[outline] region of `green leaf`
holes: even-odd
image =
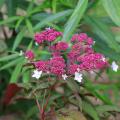
[[[25,33],[24,32],[26,31],[23,30],[21,31],[20,31],[16,38],[14,43],[13,46],[12,50],[14,51],[18,46],[22,40],[22,38],[23,38]]]
[[[3,62],[6,61],[13,59],[19,56],[19,54],[14,54],[10,55],[0,58],[0,62],[3,61]]]
[[[22,61],[18,63],[15,68],[13,72],[12,73],[11,80],[10,78],[10,83],[16,83],[20,74],[20,72],[22,68],[22,66],[24,62],[24,60],[20,60]]]
[[[30,79],[30,75],[29,71],[25,71],[23,74],[23,83],[28,83]]]
[[[51,15],[47,17],[37,24],[35,26],[33,29],[35,30],[39,29],[48,23],[51,22],[57,21],[71,14],[72,12],[72,10],[67,10],[62,12],[61,12]]]
[[[26,25],[28,28],[28,29],[32,36],[34,35],[32,24],[27,18],[26,20]]]
[[[96,106],[96,109],[99,114],[106,112],[115,111],[116,112],[120,112],[120,108],[116,106],[112,105],[99,105],[101,106]]]
[[[80,92],[80,89],[78,85],[73,79],[70,79],[66,81],[68,86],[73,92],[78,93]]]
[[[0,25],[1,25],[13,22],[19,19],[21,17],[17,16],[13,16],[13,17],[8,18],[4,20],[0,21]]]
[[[90,80],[86,78],[85,77],[84,75],[85,80],[86,80],[84,84],[86,89],[97,98],[104,102],[104,103],[109,104],[111,105],[112,103],[110,99],[106,96],[102,94],[97,90],[96,86],[94,86]]]
[[[23,58],[19,57],[21,58],[14,59],[16,60],[9,61],[9,63],[7,63],[0,68],[0,70],[6,69],[15,65],[23,60]]]
[[[113,34],[112,33],[108,27],[108,26],[98,19],[94,17],[89,16],[85,16],[85,22],[91,26],[93,28],[91,28],[95,34],[97,34],[101,39],[102,40],[107,43],[109,47],[113,49],[117,52],[119,52],[120,51],[120,47],[118,43],[116,41]]]
[[[15,26],[15,30],[17,30],[24,19],[23,15],[21,18],[20,17]]]
[[[102,0],[102,3],[104,7],[108,14],[114,22],[116,25],[120,26],[120,0]]]
[[[98,116],[97,112],[94,106],[91,104],[85,101],[82,101],[82,107],[83,111],[93,118],[93,120],[100,120]]]
[[[71,35],[74,31],[81,19],[86,9],[88,4],[88,0],[79,0],[77,5],[73,13],[69,19],[65,26],[63,37],[63,40],[69,41],[69,39]]]

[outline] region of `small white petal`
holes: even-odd
[[[93,41],[93,45],[95,45],[96,41]]]
[[[37,78],[35,79],[39,79],[41,77],[42,71],[34,70],[33,73],[32,77]]]
[[[90,74],[94,74],[94,71],[90,71]]]
[[[20,50],[19,56],[22,56],[24,54],[22,50]]]
[[[77,67],[77,71],[80,72],[80,69],[78,68]]]
[[[117,72],[119,66],[117,65],[115,61],[113,61],[111,67],[113,71]]]
[[[82,80],[83,78],[81,73],[77,72],[75,72],[75,75],[74,80],[79,81],[77,82],[82,82]]]
[[[47,75],[48,74],[51,72],[47,71]]]
[[[66,80],[68,76],[65,74],[63,74],[62,77],[65,81]]]
[[[49,30],[52,28],[49,27],[44,29]]]
[[[102,61],[104,61],[105,63],[106,60],[104,56],[102,59]]]
[[[35,44],[37,47],[39,45],[36,41]]]

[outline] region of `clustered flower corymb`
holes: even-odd
[[[52,74],[60,78],[60,77],[64,80],[68,79],[70,75],[71,76],[74,76],[74,80],[81,82],[83,77],[83,71],[93,71],[97,69],[103,69],[109,65],[104,55],[95,52],[92,47],[94,44],[94,42],[92,38],[90,37],[85,33],[76,34],[72,36],[71,41],[72,45],[70,45],[67,43],[63,41],[57,41],[55,40],[59,37],[62,37],[62,33],[53,29],[47,29],[39,33],[36,33],[34,37],[35,43],[37,43],[39,45],[44,44],[44,43],[48,45],[47,48],[48,52],[50,52],[51,56],[49,59],[45,60],[39,60],[35,61],[33,60],[35,56],[33,52],[30,50],[25,53],[26,58],[30,61],[32,61],[32,64],[36,67],[32,76],[37,78],[38,80],[41,76],[41,74],[48,74],[46,73]],[[117,65],[116,67],[114,63],[113,65],[115,70],[117,69]]]

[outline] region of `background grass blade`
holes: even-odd
[[[116,25],[120,26],[120,0],[102,0],[102,3],[104,7],[108,14],[114,22]]]
[[[88,0],[79,0],[77,5],[73,13],[69,19],[65,26],[63,38],[64,41],[65,39],[67,42],[74,31],[81,19],[86,9],[88,4]]]
[[[90,103],[83,101],[82,102],[82,107],[83,111],[84,111],[90,116],[94,119],[92,120],[100,120],[98,116],[97,111],[93,108],[95,107],[90,104]]]
[[[35,30],[39,29],[48,23],[56,21],[61,19],[71,14],[72,12],[72,10],[67,10],[62,12],[61,12],[51,15],[47,17],[37,24],[35,26],[33,29]]]
[[[101,114],[107,112],[113,111],[120,112],[120,108],[114,105],[99,105],[101,106],[96,106],[96,109],[100,115]]]
[[[4,20],[0,21],[0,25],[1,25],[13,22],[19,19],[21,17],[17,16],[13,16],[13,17],[8,18]]]
[[[32,38],[34,34],[32,24],[27,18],[26,20],[26,25],[28,29],[28,30],[31,34],[32,36]]]
[[[116,41],[114,36],[108,27],[107,25],[106,27],[106,24],[99,20],[99,19],[91,17],[92,16],[86,16],[85,18],[85,22],[89,25],[91,26],[93,32],[98,35],[101,39],[102,40],[107,43],[109,47],[113,49],[117,52],[119,52],[120,51],[120,47],[118,43]]]
[[[18,58],[14,60],[13,60],[10,62],[4,65],[0,68],[0,70],[6,69],[15,65],[18,63],[19,63],[24,59],[20,57],[21,58]]]
[[[14,70],[10,79],[10,83],[16,83],[20,74],[21,68],[22,70],[22,66],[24,62],[23,60],[17,64]]]
[[[5,56],[1,58],[0,57],[0,62],[3,61],[3,62],[6,61],[13,59],[14,59],[20,55],[18,54],[13,54],[11,55]]]
[[[24,38],[24,32],[26,31],[22,30],[21,30],[17,36],[13,45],[12,51],[13,50],[14,51],[18,46],[22,40],[23,36]]]

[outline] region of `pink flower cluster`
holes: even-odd
[[[81,71],[89,71],[98,69],[102,69],[108,66],[108,63],[103,54],[97,53],[93,50],[92,46],[94,43],[93,39],[90,37],[88,37],[86,33],[82,33],[73,35],[71,39],[72,46],[71,46],[67,43],[62,41],[56,42],[54,40],[58,37],[62,35],[62,33],[57,31],[53,29],[47,29],[43,31],[43,32],[35,34],[35,42],[37,42],[39,44],[43,43],[44,41],[48,41],[50,42],[54,41],[54,42],[50,44],[47,50],[50,52],[51,52],[51,58],[47,60],[42,60],[34,61],[33,63],[36,69],[37,69],[46,73],[50,72],[49,73],[60,76],[64,74],[71,75],[75,74],[78,70]],[[27,51],[25,54],[29,59],[33,59],[34,57],[32,51]]]
[[[93,45],[94,43],[93,39],[90,37],[88,37],[86,33],[79,33],[81,34],[76,34],[72,36],[71,41],[72,42],[84,42],[84,43],[89,45]]]
[[[49,72],[56,75],[60,75],[64,74],[66,65],[65,64],[65,60],[61,57],[53,57],[52,59],[45,61],[39,60],[41,61],[34,62],[35,67],[40,71],[47,72]]]
[[[34,58],[34,54],[32,50],[29,50],[25,52],[25,57],[30,60],[33,60]]]
[[[43,43],[45,41],[51,42],[55,40],[56,40],[57,37],[62,36],[62,33],[57,31],[53,29],[47,29],[45,30],[40,33],[36,33],[34,37],[35,42],[39,44]]]

